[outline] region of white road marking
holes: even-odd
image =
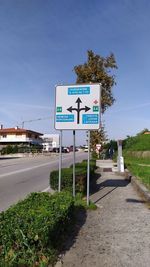
[[[37,166],[30,167],[15,171],[9,172],[10,173],[1,174],[0,177],[1,178],[15,174],[16,174],[28,171],[41,167],[49,165],[58,161],[55,161],[57,160],[46,163],[41,164]]]
[[[7,176],[11,176],[11,175],[20,173],[28,171],[41,167],[51,165],[53,163],[54,163],[58,162],[58,158],[50,162],[41,164],[36,166],[26,168],[19,170],[14,171],[7,173],[2,174],[0,175],[0,179]],[[68,156],[64,156],[66,157],[62,158],[62,161],[64,161],[68,158],[71,158],[69,157],[70,155]]]

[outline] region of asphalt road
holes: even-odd
[[[13,204],[26,197],[30,192],[47,191],[49,188],[49,176],[51,171],[58,169],[59,163],[59,158],[58,153],[57,155],[45,156],[41,156],[21,158],[15,158],[5,159],[0,158],[0,212],[6,209]],[[62,163],[62,167],[67,167],[71,165],[73,161],[73,153],[63,154]],[[82,161],[82,160],[87,158],[87,153],[83,152],[76,152],[76,162]]]

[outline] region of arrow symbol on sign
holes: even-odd
[[[77,124],[81,123],[80,122],[80,111],[84,110],[86,112],[90,110],[92,108],[90,108],[86,106],[84,108],[80,108],[80,105],[82,102],[80,98],[79,97],[76,101],[77,105],[77,108],[73,108],[72,106],[67,109],[68,111],[72,113],[72,111],[76,111],[77,113]]]

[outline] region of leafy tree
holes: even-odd
[[[91,138],[90,143],[92,144],[90,144],[92,149],[95,150],[96,146],[96,144],[103,144],[103,143],[106,139],[106,133],[104,129],[104,127],[100,127],[102,128],[98,131],[91,131],[91,135],[90,133]]]
[[[115,76],[112,74],[112,70],[117,68],[117,66],[115,58],[113,53],[112,53],[108,56],[105,58],[99,55],[94,54],[93,50],[89,50],[88,52],[87,50],[87,62],[81,65],[74,66],[74,70],[77,76],[76,84],[77,83],[101,83],[102,87],[101,98],[101,112],[104,113],[107,108],[111,106],[114,102],[115,100],[112,93],[112,87],[116,84],[115,80]],[[103,135],[101,131],[92,131],[91,134],[91,143],[93,148],[95,148],[96,144],[101,142],[104,140],[101,140],[105,137],[104,133]]]

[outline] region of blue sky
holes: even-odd
[[[75,83],[76,77],[73,71],[74,66],[85,62],[87,58],[87,50],[91,49],[96,53],[104,57],[113,52],[116,58],[118,69],[115,73],[117,85],[113,89],[114,96],[116,100],[115,104],[104,114],[103,119],[108,138],[113,139],[125,138],[128,135],[134,135],[145,128],[150,128],[150,51],[149,47],[150,43],[150,1],[144,0],[63,0],[0,0],[0,123],[7,127],[21,126],[21,121],[43,118],[42,120],[25,123],[25,128],[35,130],[44,133],[54,133],[54,93],[56,84],[64,84]],[[71,132],[65,132],[63,140],[65,144],[72,144],[72,137]],[[77,143],[85,143],[84,133],[77,132]],[[43,119],[49,117],[50,119]]]

